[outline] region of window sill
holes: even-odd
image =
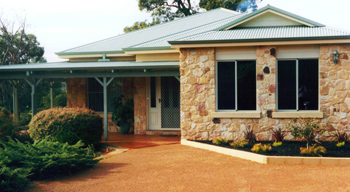
[[[272,114],[272,118],[323,118],[323,112],[273,112]]]
[[[261,118],[261,112],[257,111],[249,111],[245,112],[216,112],[212,113],[212,117],[215,118]]]

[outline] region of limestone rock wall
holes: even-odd
[[[320,49],[320,62],[319,60],[320,68],[320,100],[321,106],[320,110],[324,113],[324,117],[323,122],[328,122],[329,128],[330,130],[336,129],[341,130],[350,128],[349,123],[350,119],[350,115],[349,111],[350,107],[350,82],[349,78],[350,72],[350,62],[349,58],[350,52],[350,44],[344,45],[322,45]],[[336,48],[340,54],[340,58],[337,65],[333,63],[333,58],[332,54]]]
[[[67,80],[67,107],[77,107],[86,108],[87,106],[87,79],[81,78],[73,78],[75,79],[70,78],[68,79]]]
[[[140,135],[144,135],[146,134],[147,126],[147,120],[146,116],[147,112],[146,113],[147,108],[146,97],[146,78],[144,77],[138,77],[133,79],[135,91],[134,89],[134,134]]]
[[[272,118],[272,113],[276,111],[276,46],[262,46],[257,48],[256,52],[257,74],[257,110],[261,112],[261,118],[256,119],[238,118],[224,118],[214,119],[211,114],[215,112],[216,103],[215,90],[215,48],[180,49],[181,109],[181,124],[182,138],[193,140],[211,140],[216,137],[221,137],[232,139],[243,138],[247,128],[253,128],[258,140],[272,140],[270,129],[279,127],[284,129],[290,121],[298,122],[300,120],[292,119],[282,119]],[[320,49],[319,65],[320,69],[320,109],[324,114],[324,118],[319,120],[322,124],[327,126],[329,131],[336,129],[341,129],[350,128],[347,121],[350,121],[350,82],[349,78],[350,72],[350,62],[348,54],[350,54],[350,45],[344,45],[340,46],[332,45],[323,45]],[[332,60],[332,52],[336,49],[341,53],[339,63],[335,65]],[[293,137],[289,134],[286,139],[290,139]]]

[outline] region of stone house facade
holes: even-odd
[[[326,136],[333,130],[349,130],[350,112],[350,33],[332,29],[318,23],[272,6],[267,6],[251,13],[244,14],[221,8],[132,32],[57,53],[58,56],[68,60],[65,64],[53,64],[28,65],[17,67],[0,67],[0,79],[12,77],[28,78],[28,71],[34,71],[29,77],[36,78],[67,78],[67,107],[88,107],[100,112],[104,119],[105,138],[108,131],[115,132],[118,128],[111,119],[111,105],[113,98],[122,95],[127,99],[134,99],[134,122],[130,133],[141,135],[161,134],[166,135],[181,135],[183,139],[196,140],[210,140],[218,136],[230,139],[242,138],[246,129],[253,129],[258,140],[272,140],[270,129],[285,128],[289,121],[298,121],[302,118],[314,118],[327,128]],[[334,62],[334,51],[340,53],[336,56],[338,61]],[[19,74],[7,70],[16,70],[23,73]]]
[[[270,130],[274,128],[285,128],[289,122],[301,117],[318,119],[321,124],[327,127],[327,131],[340,130],[349,129],[350,113],[349,115],[350,102],[349,60],[350,44],[342,44],[332,45],[320,45],[318,58],[319,68],[319,110],[299,112],[279,112],[277,108],[276,96],[276,87],[277,81],[276,72],[278,57],[276,54],[272,54],[271,51],[279,53],[278,46],[256,46],[256,102],[258,115],[254,116],[250,113],[246,114],[237,112],[227,113],[218,113],[216,109],[216,89],[215,66],[217,62],[215,48],[201,48],[181,49],[180,63],[181,85],[181,117],[182,137],[191,140],[211,140],[216,137],[221,137],[233,140],[238,138],[242,138],[247,128],[253,128],[258,140],[271,140],[272,136]],[[334,50],[339,50],[340,56],[339,60],[337,64],[333,64],[333,54]],[[330,133],[326,132],[325,137]]]
[[[127,90],[132,90],[129,97],[134,99],[134,113],[135,117],[133,133],[142,135],[149,134],[174,134],[181,135],[183,139],[198,140],[211,140],[216,137],[221,137],[233,140],[244,136],[244,132],[248,129],[253,129],[258,140],[273,140],[270,130],[278,128],[285,128],[290,121],[298,121],[303,118],[315,118],[330,131],[348,129],[350,118],[348,111],[350,107],[350,79],[349,54],[350,48],[349,35],[342,32],[332,34],[331,39],[326,36],[322,30],[328,30],[325,26],[274,7],[268,6],[258,11],[232,21],[224,23],[214,30],[209,30],[208,37],[199,35],[175,40],[167,39],[172,48],[178,51],[167,55],[155,51],[147,55],[135,54],[135,62],[152,61],[179,61],[179,81],[180,129],[170,131],[165,129],[151,130],[151,109],[152,92],[150,84],[152,77],[143,77],[129,78],[129,84],[123,87],[123,93]],[[84,81],[77,79],[68,81],[68,106],[75,106],[84,107],[88,106],[86,97],[87,93]],[[247,37],[241,34],[241,41],[230,38],[220,38],[220,33],[239,33],[239,30],[250,30],[256,33],[267,33],[266,37],[254,40],[245,41]],[[246,77],[247,84],[239,85],[239,75],[244,76],[239,66],[247,65],[251,61],[253,75]],[[283,39],[269,30],[281,30],[280,34],[291,32],[287,30],[298,30],[299,36],[282,35]],[[293,92],[282,87],[288,85],[288,80],[282,78],[286,75],[291,78],[296,88]],[[284,67],[283,63],[295,66],[295,78],[282,70],[291,70]],[[108,125],[110,132],[119,130],[110,119]],[[333,61],[333,53],[336,49],[339,53],[339,60],[336,65]],[[239,71],[221,79],[225,70]],[[308,33],[322,33],[318,36],[303,34],[303,30],[316,30]],[[312,98],[305,99],[303,94],[313,94]],[[309,74],[303,75],[303,70],[309,70]],[[302,89],[309,89],[308,93],[302,93]],[[226,81],[238,81],[233,85]],[[210,38],[210,32],[217,34]],[[229,79],[236,74],[237,78]],[[244,92],[240,95],[241,90],[249,90]],[[249,105],[247,100],[253,100]],[[226,104],[234,107],[225,107]]]

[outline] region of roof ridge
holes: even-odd
[[[239,14],[238,12],[231,10],[230,10],[223,8],[220,7],[220,8],[213,9],[208,11],[201,12],[191,15],[176,19],[166,22],[158,24],[148,27],[144,28],[129,32],[130,33],[125,33],[118,35],[113,36],[108,38],[96,41],[83,45],[72,48],[59,52],[58,53],[68,52],[68,51],[80,48],[82,48],[98,44],[106,42],[106,41],[121,37],[137,33],[145,32],[144,31],[153,29],[158,28],[165,25],[171,24],[177,22],[183,21],[196,16],[197,17],[201,15],[216,11],[221,10],[223,10],[228,12],[230,11]]]
[[[216,21],[210,22],[212,23],[207,23],[200,26],[194,27],[187,30],[186,31],[187,32],[193,30],[195,30],[199,28],[206,27],[208,25],[210,25],[218,22],[222,22],[226,20],[233,19],[235,17],[241,16],[241,14],[237,14],[237,15],[231,17],[227,17]],[[157,41],[168,37],[171,36],[177,35],[182,33],[185,31],[183,31],[175,33],[174,33],[163,36],[159,38],[154,39],[144,42],[127,47],[128,48],[132,48],[143,44],[147,44],[153,41]],[[204,31],[206,32],[201,32],[204,33],[209,31]],[[222,9],[224,9],[223,7]],[[212,31],[211,29],[210,31]]]

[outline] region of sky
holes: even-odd
[[[143,21],[150,18],[150,13],[142,12],[138,9],[138,0],[101,0],[97,1],[65,0],[56,1],[38,0],[0,0],[0,16],[4,19],[14,21],[25,18],[27,26],[27,32],[35,34],[40,43],[45,49],[44,57],[50,62],[65,61],[57,57],[54,53],[118,35],[122,34],[124,26],[130,26],[137,21]],[[287,11],[340,30],[350,31],[350,23],[347,18],[350,18],[350,0],[264,0],[257,5],[260,9],[268,4]],[[200,0],[193,0],[197,2]]]

